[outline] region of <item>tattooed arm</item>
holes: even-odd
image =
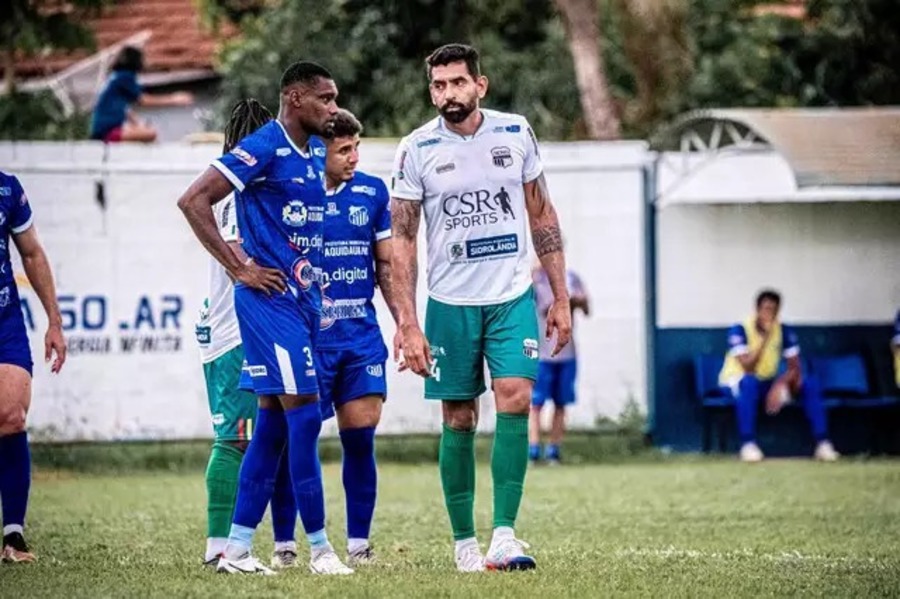
[[[377,242],[375,249],[375,273],[377,285],[381,290],[382,295],[395,322],[399,325],[400,319],[395,296],[392,273],[392,240],[389,238]]]
[[[401,335],[395,342],[395,360],[399,359],[398,355],[402,344],[405,366],[421,376],[429,376],[432,359],[430,348],[421,330],[416,313],[416,293],[418,274],[417,247],[417,239],[422,207],[421,202],[392,198],[391,202],[392,240],[391,273],[394,302],[396,306],[398,324]]]
[[[566,283],[566,270],[562,244],[562,238],[557,214],[552,204],[544,175],[540,174],[537,178],[524,184],[525,200],[535,251],[547,275],[554,298],[553,304],[548,312],[546,336],[549,338],[555,329],[557,333],[557,340],[553,355],[557,354],[571,339],[571,308]]]

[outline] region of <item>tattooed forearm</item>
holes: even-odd
[[[538,178],[525,184],[524,189],[534,248],[548,277],[553,294],[557,301],[563,300],[568,301],[568,293],[566,287],[566,271],[561,230],[556,212],[551,201],[546,181],[542,173]]]
[[[399,200],[392,197],[391,204],[391,211],[392,233],[393,238],[411,239],[415,240],[417,236],[421,215],[421,202],[415,201]]]
[[[399,315],[395,299],[390,254],[389,252],[386,257],[378,256],[376,258],[375,272],[377,285],[381,290],[382,295],[394,319],[395,323],[399,322]]]
[[[558,225],[551,225],[532,229],[533,243],[538,258],[542,258],[546,255],[555,252],[561,252],[563,248],[562,238],[560,229]]]
[[[392,199],[392,224],[391,283],[397,321],[400,325],[417,323],[415,301],[418,273],[417,250],[417,237],[421,212],[421,202]]]

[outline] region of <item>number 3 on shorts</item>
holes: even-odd
[[[304,346],[303,351],[306,356],[306,366],[308,367],[312,367],[313,365],[313,359],[311,350],[308,346]]]

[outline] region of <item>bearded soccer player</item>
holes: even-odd
[[[319,405],[315,349],[321,310],[321,258],[324,204],[324,144],[315,136],[325,134],[336,111],[337,88],[330,73],[318,64],[298,61],[282,74],[279,117],[240,141],[232,151],[216,161],[187,189],[178,203],[201,242],[235,279],[235,305],[248,373],[260,402],[256,425],[241,467],[235,511],[228,542],[218,565],[218,572],[273,574],[251,554],[252,538],[271,498],[280,459],[288,460],[297,508],[311,547],[310,570],[317,574],[352,574],[337,556],[326,536],[323,488],[317,445],[322,422]],[[243,252],[250,258],[245,263],[238,259],[219,233],[211,207],[235,189],[236,205]]]
[[[468,45],[452,44],[436,49],[426,60],[431,99],[441,115],[405,137],[398,148],[392,180],[393,274],[401,329],[394,350],[402,349],[405,367],[425,378],[425,398],[442,401],[443,429],[440,444],[439,471],[455,544],[455,562],[460,571],[533,569],[537,563],[514,533],[528,462],[528,414],[538,366],[538,334],[555,335],[554,355],[568,343],[571,332],[571,314],[560,228],[546,185],[536,139],[525,117],[479,108],[489,82],[480,72],[478,51]],[[479,396],[486,391],[483,364],[488,361],[496,403],[496,427],[491,463],[494,492],[493,538],[485,557],[477,542],[474,520],[475,462],[474,445]],[[525,227],[530,227],[535,251],[547,275],[554,300],[547,311],[547,330],[539,334]],[[424,208],[428,262],[428,302],[424,334],[416,316],[417,232]]]
[[[387,390],[384,367],[388,354],[378,322],[373,300],[377,283],[388,306],[394,313],[390,267],[391,251],[391,228],[388,190],[380,178],[357,171],[362,124],[349,112],[341,109],[332,121],[331,138],[327,141],[326,180],[325,241],[323,254],[323,313],[317,348],[320,391],[324,415],[336,412],[343,453],[343,483],[345,491],[349,565],[353,567],[375,563],[375,555],[369,540],[377,493],[377,473],[375,457],[375,430],[379,422]]]

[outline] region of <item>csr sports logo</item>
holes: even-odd
[[[496,224],[502,221],[515,220],[516,216],[512,206],[510,194],[504,186],[496,191],[480,189],[445,196],[441,201],[441,210],[445,217],[443,227],[445,231],[452,231],[461,228],[465,229]]]

